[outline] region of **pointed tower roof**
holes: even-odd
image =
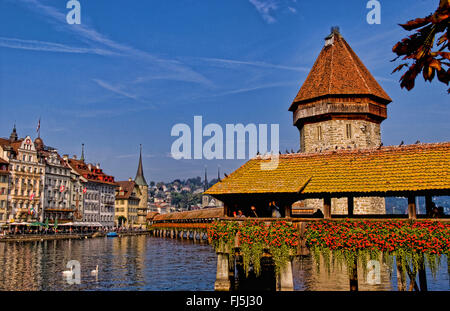
[[[80,160],[84,162],[85,161],[84,150],[84,143],[82,143],[82,151],[81,155]]]
[[[317,59],[289,109],[291,111],[295,111],[299,104],[311,102],[332,96],[347,97],[368,97],[379,103],[386,105],[392,101],[391,99],[378,83],[339,32],[338,28],[334,27],[330,35],[325,38],[325,44]]]
[[[208,188],[207,172],[207,168],[205,165],[205,173],[204,186],[204,190],[205,192]]]
[[[16,129],[16,124],[14,124],[14,126],[9,138],[10,142],[16,142],[18,139],[18,137]]]
[[[138,167],[135,179],[135,183],[139,186],[148,186],[147,182],[146,182],[143,171],[142,158],[142,145],[140,145],[140,154]]]

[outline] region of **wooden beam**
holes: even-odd
[[[358,291],[358,284],[357,265],[357,258],[355,258],[353,263],[353,267],[351,269],[350,267],[349,275],[350,291]]]
[[[353,196],[349,196],[348,199],[348,216],[353,216],[354,214],[354,198]]]
[[[290,218],[292,216],[291,213],[291,204],[287,203],[285,203],[284,216],[286,218]]]
[[[331,219],[331,197],[329,196],[325,196],[324,199],[323,209],[324,219]]]
[[[409,219],[414,220],[416,220],[417,216],[416,211],[416,197],[413,195],[409,195],[408,198],[408,215]]]
[[[405,291],[406,289],[406,285],[405,272],[403,269],[401,262],[402,259],[401,258],[398,254],[396,257],[397,279],[397,285],[398,291]]]
[[[432,196],[430,195],[425,195],[425,204],[426,212],[426,216],[429,217],[432,215],[432,204],[433,206]]]
[[[224,203],[224,216],[229,217],[230,217],[229,212],[229,205],[226,203]]]
[[[426,274],[425,265],[425,261],[424,256],[425,255],[421,254],[420,259],[420,263],[418,271],[419,283],[420,287],[420,291],[428,291],[427,284]]]

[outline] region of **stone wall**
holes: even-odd
[[[381,142],[380,124],[364,120],[330,120],[326,121],[304,125],[301,130],[300,140],[301,152],[316,152],[336,150],[347,149],[353,149],[374,148],[378,147]],[[348,136],[347,129],[348,131],[347,124],[350,128],[350,136]]]
[[[375,214],[386,214],[385,203],[385,199],[380,197],[361,197],[357,198],[354,198],[354,215]],[[332,198],[331,203],[331,213],[335,215],[344,215],[348,214],[348,205],[347,198]],[[323,199],[308,199],[304,200],[305,204],[305,208],[310,208],[314,209],[314,213],[318,209],[323,210]]]
[[[380,124],[374,122],[363,120],[330,120],[310,124],[306,124],[302,127],[300,135],[300,144],[302,152],[310,153],[337,150],[376,148],[380,145],[381,141]],[[374,197],[367,197],[363,198],[354,198],[354,214],[386,214],[384,198]],[[331,214],[347,214],[347,198],[333,198],[331,204]],[[323,199],[309,199],[305,201],[305,208],[312,208],[316,211],[318,209],[323,209]]]

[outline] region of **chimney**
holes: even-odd
[[[96,168],[99,169],[100,169],[100,163],[97,163]]]
[[[130,183],[132,180],[132,178],[130,176],[128,180]]]
[[[88,168],[91,172],[92,170],[92,165],[90,162],[88,165]]]
[[[64,161],[67,162],[68,162],[69,158],[70,157],[66,154],[64,154],[63,157]]]

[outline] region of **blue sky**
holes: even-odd
[[[81,0],[81,25],[69,25],[66,21],[66,0],[0,0],[0,136],[7,138],[15,121],[19,136],[36,136],[36,124],[41,116],[41,136],[46,144],[58,148],[61,154],[80,154],[81,143],[85,143],[87,161],[98,163],[118,180],[134,177],[137,166],[139,143],[144,147],[144,170],[147,180],[166,180],[202,176],[206,164],[210,178],[215,177],[218,164],[224,172],[230,173],[246,161],[242,160],[175,160],[170,157],[171,144],[176,138],[169,135],[176,122],[193,126],[194,115],[203,115],[203,123],[232,124],[280,124],[280,150],[299,148],[299,132],[292,125],[292,116],[288,109],[320,51],[331,26],[338,25],[344,37],[393,100],[388,107],[388,119],[382,123],[382,139],[385,145],[394,145],[403,140],[407,143],[450,141],[450,113],[445,85],[436,81],[430,84],[419,79],[415,88],[409,92],[399,87],[400,74],[390,75],[394,67],[392,46],[407,34],[398,24],[417,17],[422,17],[434,11],[438,4],[437,0],[412,1],[408,0],[389,1],[381,0],[381,25],[369,25],[366,21],[366,0],[328,1],[284,0],[166,0],[162,1],[114,0]]]

